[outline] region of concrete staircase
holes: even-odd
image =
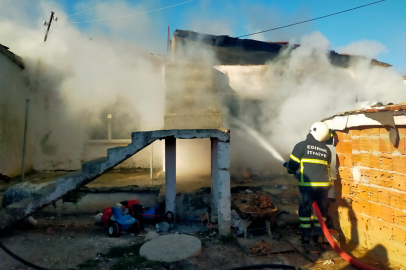
[[[229,142],[230,134],[226,131],[214,129],[186,129],[184,130],[163,130],[143,132],[136,132],[132,133],[132,143],[125,147],[116,147],[107,150],[107,157],[97,159],[85,162],[80,170],[57,178],[55,182],[51,182],[45,185],[40,189],[32,193],[30,197],[23,198],[19,201],[9,205],[0,211],[0,230],[1,230],[26,217],[61,198],[69,192],[74,190],[87,184],[108,170],[113,168],[155,141],[170,138],[184,139],[205,138],[214,138],[224,142]]]

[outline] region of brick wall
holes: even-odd
[[[383,260],[387,258],[393,263],[406,266],[406,148],[405,144],[406,126],[397,127],[400,138],[399,145],[393,146],[389,139],[389,129],[382,127],[363,127],[353,128],[337,133],[336,151],[337,155],[337,181],[335,181],[335,187],[338,209],[339,222],[347,242],[369,249],[382,245],[387,251],[376,254]]]

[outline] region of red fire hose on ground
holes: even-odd
[[[361,262],[345,253],[337,244],[333,238],[330,234],[325,224],[319,208],[316,202],[315,203],[314,201],[313,206],[320,225],[325,236],[330,244],[333,248],[341,257],[352,265],[363,270],[379,270]]]

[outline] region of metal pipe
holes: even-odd
[[[22,160],[22,182],[24,182],[25,165],[25,161],[26,145],[27,125],[28,127],[28,118],[29,104],[30,100],[28,98],[26,101],[25,122],[24,131],[23,147]]]

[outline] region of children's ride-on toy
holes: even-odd
[[[102,214],[99,214],[99,218],[96,218],[96,223],[102,222],[104,226],[108,228],[109,235],[113,237],[119,236],[122,230],[129,231],[137,233],[142,229],[144,224],[148,224],[155,225],[162,221],[166,221],[171,224],[174,220],[174,214],[169,211],[163,216],[159,214],[159,210],[158,207],[154,207],[145,211],[145,213],[141,203],[137,200],[129,200],[121,202],[112,208],[108,208],[104,209]]]
[[[159,208],[157,207],[153,207],[147,210],[143,211],[143,209],[136,205],[133,205],[133,210],[134,216],[136,219],[141,221],[141,224],[148,224],[155,225],[160,222],[165,221],[171,224],[174,220],[174,216],[173,212],[170,211],[166,212],[164,216],[160,215],[159,212]]]
[[[128,205],[139,204],[139,201],[135,200],[131,200],[133,201],[128,201],[116,204],[113,208],[105,208],[101,217],[101,222],[108,228],[109,236],[116,237],[120,235],[121,231],[131,231],[135,233],[139,232],[141,228],[140,222],[130,215],[127,214],[131,212]]]
[[[112,213],[112,217],[111,218],[108,231],[110,235],[111,236],[115,237],[119,236],[121,231],[133,231],[134,233],[138,233],[140,229],[140,225],[139,221],[129,215],[124,215],[123,206],[120,204],[118,204],[111,209]]]

